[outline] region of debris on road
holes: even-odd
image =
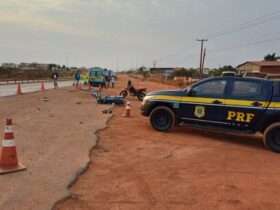
[[[121,96],[105,96],[103,97],[97,98],[97,103],[102,104],[110,104],[123,105],[124,103],[124,98]]]
[[[115,103],[111,103],[113,104],[108,108],[102,111],[103,114],[111,114],[113,110],[114,106],[115,108]]]
[[[45,96],[46,97],[44,97],[39,100],[46,102],[50,101],[49,100],[49,98]]]

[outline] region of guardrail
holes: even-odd
[[[54,80],[49,79],[45,80],[47,79],[43,80],[44,79],[40,80],[18,80],[10,79],[8,80],[0,80],[0,85],[4,85],[19,84],[25,84],[36,83],[47,82],[51,82]],[[59,81],[65,81],[74,80],[71,78],[63,78],[61,79],[57,80]]]

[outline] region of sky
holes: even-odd
[[[265,54],[275,52],[280,54],[280,0],[274,0],[151,0],[0,0],[0,63],[7,62],[34,62],[63,64],[69,66],[83,66],[87,67],[98,66],[119,70],[123,70],[143,66],[152,67],[154,60],[159,67],[199,67],[200,43],[195,40],[204,38],[209,40],[205,45],[207,51],[206,56],[206,66],[211,68],[226,65],[231,65],[235,66],[248,60],[261,60]]]

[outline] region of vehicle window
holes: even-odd
[[[91,73],[90,71],[90,76],[95,77],[101,76],[102,75],[101,72],[96,71],[92,71]]]
[[[276,97],[280,97],[280,82],[276,81],[278,82],[275,81],[273,84],[273,96]]]
[[[205,97],[222,98],[224,95],[226,85],[226,81],[224,80],[213,80],[215,81],[211,81],[203,83],[193,88],[191,92],[192,92],[192,96],[201,97]]]
[[[231,96],[235,98],[243,98],[254,99],[259,97],[262,96],[262,87],[261,82],[257,81],[234,81],[233,83],[233,87],[232,91]]]

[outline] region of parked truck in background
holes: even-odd
[[[89,69],[89,83],[94,87],[105,86],[105,72],[103,68],[98,67],[94,67]]]

